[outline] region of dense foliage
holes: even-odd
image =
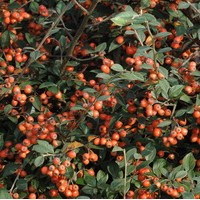
[[[199,69],[200,57],[199,47],[200,43],[200,5],[199,1],[166,0],[110,0],[0,0],[0,46],[0,198],[135,198],[200,198],[200,73]]]

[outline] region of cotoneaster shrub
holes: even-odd
[[[33,1],[23,0],[0,0],[0,7],[2,11],[0,15],[0,170],[0,198],[27,198],[31,199],[42,198],[139,198],[143,199],[162,198],[200,198],[200,101],[199,66],[200,16],[199,12],[200,4],[194,0],[187,1],[175,0],[166,1],[158,0],[142,0],[138,1],[120,0],[115,1],[99,0],[37,0]]]

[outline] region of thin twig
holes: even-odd
[[[105,22],[110,20],[110,19],[116,15],[118,14],[116,13],[114,13],[109,16],[103,19],[103,20],[93,24],[89,24],[85,27],[87,27],[97,26]]]
[[[20,174],[20,171],[19,171],[10,189],[9,192],[11,194],[14,188],[16,183],[19,178]]]
[[[89,12],[80,4],[75,0],[72,0],[80,9],[88,15],[89,15]]]
[[[75,47],[76,46],[78,41],[82,34],[89,20],[92,13],[96,7],[99,1],[100,0],[95,0],[90,8],[88,12],[89,12],[89,14],[85,16],[78,30],[77,31],[77,32],[74,37],[73,41],[72,41],[70,46],[67,51],[66,56],[62,64],[61,69],[61,78],[64,74],[65,70],[65,66],[70,59],[73,53],[73,51]]]

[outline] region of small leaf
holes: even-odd
[[[128,161],[134,158],[134,154],[137,153],[137,149],[135,148],[133,148],[131,149],[126,152],[126,157],[127,161]]]
[[[164,53],[169,52],[173,49],[170,47],[164,47],[166,48],[162,48],[158,50],[158,53]]]
[[[123,179],[119,178],[120,179],[114,179],[111,183],[110,188],[111,186],[111,190],[117,191],[121,189],[124,185]]]
[[[46,141],[40,140],[36,141],[38,142],[38,144],[33,146],[33,149],[32,150],[42,154],[43,153],[54,153],[54,149],[52,145],[51,145]]]
[[[6,164],[2,172],[3,176],[3,178],[8,176],[14,174],[17,169],[18,169],[19,165],[17,164],[11,163],[7,163],[9,164]]]
[[[170,86],[167,80],[166,79],[163,79],[159,80],[158,84],[163,91],[168,92],[169,88],[170,88]]]
[[[93,53],[100,52],[105,50],[107,46],[107,43],[105,42],[101,44],[100,44],[96,47],[94,51],[91,52]]]
[[[152,143],[148,143],[145,147],[145,149],[146,150],[142,151],[141,155],[142,153],[142,157],[143,155],[147,161],[153,161],[156,155],[156,150],[153,144]]]
[[[125,11],[123,12],[122,12],[118,14],[113,18],[111,18],[111,22],[112,20],[116,25],[120,26],[124,26],[130,24],[133,20],[133,19],[137,17],[138,15],[136,12],[132,11]]]
[[[4,48],[8,46],[10,41],[10,32],[11,31],[7,30],[5,31],[1,34],[1,38],[0,39],[2,48]]]
[[[111,43],[109,47],[108,52],[109,53],[114,50],[121,46],[123,44],[118,44],[115,39],[111,42]]]
[[[104,95],[97,98],[98,101],[103,101],[107,100],[110,96],[111,95]]]
[[[79,142],[75,141],[71,143],[70,142],[67,146],[67,149],[75,149],[83,146],[85,145]]]
[[[95,135],[89,135],[88,138],[88,142],[90,142],[96,138],[98,137]]]
[[[172,122],[172,120],[164,120],[163,122],[159,123],[157,127],[164,127],[169,126]]]
[[[156,39],[158,37],[166,37],[172,34],[171,32],[160,32],[155,35]]]
[[[18,179],[16,183],[16,186],[18,190],[23,190],[21,191],[27,190],[28,185],[26,180],[24,179]]]
[[[119,64],[116,64],[112,65],[111,69],[115,71],[120,72],[124,71],[123,67]]]
[[[172,86],[169,90],[169,97],[172,98],[179,96],[182,91],[184,87],[183,85],[174,85],[176,86]]]
[[[38,156],[34,161],[34,165],[37,167],[41,166],[44,162],[44,157],[42,156]]]
[[[120,77],[125,79],[126,80],[133,81],[137,80],[142,81],[144,81],[144,77],[141,73],[137,72],[125,72],[127,73],[122,73],[120,76]]]
[[[196,164],[196,160],[193,155],[194,154],[190,153],[188,154],[185,156],[184,156],[182,164],[184,168],[186,171],[193,170],[194,169]]]
[[[181,1],[178,5],[178,9],[186,9],[191,5],[189,3]]]
[[[195,104],[196,106],[200,106],[200,95],[199,93],[196,97],[196,101]]]
[[[108,79],[112,77],[111,76],[107,74],[103,73],[98,73],[96,76],[96,77],[104,79]]]
[[[182,170],[182,171],[177,172],[177,175],[176,173],[175,178],[183,178],[187,176],[187,171]]]
[[[181,109],[177,111],[176,110],[175,117],[179,117],[184,115],[185,114],[187,110],[185,109]]]
[[[75,105],[77,106],[74,106],[70,109],[74,111],[79,110],[87,110],[80,105]]]
[[[191,192],[184,192],[182,195],[183,199],[194,199],[194,194]]]
[[[111,177],[115,178],[119,177],[119,169],[120,171],[118,164],[115,162],[110,162],[107,166],[107,167],[108,172],[113,176]]]
[[[184,94],[180,97],[180,101],[181,100],[187,103],[192,103],[191,99],[188,95]]]
[[[30,53],[30,58],[32,58],[35,62],[39,57],[43,56],[42,55],[39,50],[36,50]]]
[[[142,69],[152,69],[154,68],[150,65],[145,63],[140,66]]]
[[[39,89],[51,87],[49,86],[55,86],[57,85],[52,82],[45,82],[43,83],[39,86]]]
[[[37,2],[33,1],[31,2],[29,7],[32,12],[34,13],[38,13],[39,5]]]
[[[6,115],[9,114],[9,113],[12,109],[14,107],[10,104],[6,105],[4,108],[4,112]]]
[[[84,179],[88,186],[95,187],[96,187],[96,183],[97,183],[95,176],[93,176],[86,174],[84,177]]]
[[[32,101],[32,105],[39,111],[41,110],[41,103],[39,97],[35,96],[34,99],[35,99],[33,103]]]
[[[122,148],[118,146],[114,146],[114,149],[113,147],[112,152],[124,151],[124,149],[122,149]]]
[[[11,195],[9,194],[8,190],[4,188],[0,188],[0,199],[13,199]]]

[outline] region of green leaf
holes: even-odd
[[[59,90],[57,85],[53,86],[52,86],[47,89],[54,94],[56,94],[60,91]]]
[[[111,43],[109,47],[108,52],[109,53],[114,50],[121,46],[123,44],[118,44],[115,39],[111,42]]]
[[[122,12],[118,14],[113,18],[111,18],[111,22],[112,20],[116,25],[120,26],[124,26],[130,24],[133,20],[134,18],[138,17],[138,14],[136,12],[132,11],[125,11],[123,12]]]
[[[142,153],[142,157],[143,155],[147,161],[153,161],[156,155],[156,150],[153,144],[152,143],[148,143],[145,147],[145,149],[146,150],[142,151],[141,155]]]
[[[162,48],[158,50],[158,53],[165,53],[171,51],[173,49],[170,47],[164,47],[166,48]]]
[[[39,50],[36,50],[30,53],[30,58],[32,58],[35,62],[40,56],[41,58],[41,54]]]
[[[35,101],[33,102],[32,103],[32,104],[36,109],[40,111],[41,109],[41,104],[40,100],[38,96],[36,96],[34,97]]]
[[[107,43],[105,42],[101,44],[100,44],[96,47],[94,51],[91,52],[93,53],[100,52],[105,50],[107,46]]]
[[[199,93],[196,97],[196,101],[195,104],[196,106],[200,106],[200,95]]]
[[[45,82],[43,83],[39,86],[39,89],[51,87],[49,86],[55,86],[57,85],[52,82]]]
[[[136,166],[132,165],[128,165],[130,166],[127,166],[127,175],[129,175],[135,171],[136,171]]]
[[[2,48],[4,48],[8,46],[9,46],[10,40],[10,32],[11,31],[7,30],[3,32],[0,38],[2,39],[0,39]]]
[[[35,145],[34,145],[32,150],[42,154],[43,153],[54,153],[54,149],[52,145],[50,145],[47,141],[41,140],[36,141],[39,143]]]
[[[86,185],[80,190],[86,194],[93,195],[97,193],[98,192],[97,189],[92,187],[88,185]],[[87,198],[86,197],[86,199],[87,199]]]
[[[141,7],[142,8],[144,8],[142,9],[149,7],[150,5],[150,0],[142,0],[140,1]]]
[[[198,184],[197,184],[194,190],[194,194],[199,194],[200,192],[200,185]]]
[[[155,161],[153,165],[153,172],[158,176],[160,176],[162,174],[161,172],[162,168],[163,170],[165,165],[166,165],[166,160],[164,159],[159,159]]]
[[[184,94],[180,97],[180,101],[181,100],[187,103],[192,103],[191,99],[188,95]]]
[[[19,165],[14,163],[9,163],[7,164],[6,164],[2,172],[3,176],[3,178],[4,178],[15,173],[16,170],[18,169]]]
[[[182,91],[184,87],[183,85],[174,85],[176,86],[172,86],[169,90],[169,97],[171,98],[178,97]]]
[[[182,195],[183,199],[194,199],[194,194],[191,192],[184,192]]]
[[[110,189],[116,191],[120,190],[124,185],[124,180],[121,178],[117,178],[119,179],[115,179],[111,182]]]
[[[88,186],[90,186],[94,188],[95,186],[96,188],[96,184],[97,182],[95,176],[91,176],[87,174],[84,176],[84,179]]]
[[[118,164],[115,162],[110,162],[107,166],[107,167],[108,172],[113,176],[111,177],[115,178],[119,177],[119,169],[120,171]]]
[[[178,9],[186,9],[191,5],[189,3],[181,1],[178,5]]]
[[[179,117],[184,115],[185,114],[187,110],[185,109],[181,109],[177,111],[176,110],[175,117]]]
[[[90,197],[81,195],[82,196],[79,196],[75,199],[90,199]]]
[[[150,65],[145,63],[141,65],[141,68],[144,69],[152,69],[154,68]]]
[[[28,187],[27,181],[24,179],[18,179],[16,183],[16,186],[18,190],[24,190],[22,191],[27,190],[27,185]]]
[[[155,35],[156,38],[161,37],[166,37],[172,34],[171,32],[160,32]]]
[[[120,72],[124,71],[124,68],[119,64],[116,64],[112,65],[111,69],[115,71]]]
[[[38,156],[34,161],[34,165],[37,167],[41,166],[44,162],[44,157],[42,156]]]
[[[87,110],[84,108],[82,107],[84,106],[78,105],[74,106],[69,110],[74,110],[72,111],[79,110]]]
[[[33,1],[31,2],[29,7],[32,12],[34,13],[38,13],[39,5],[36,1]]]
[[[131,149],[126,152],[126,157],[127,161],[128,161],[134,158],[134,154],[137,153],[137,149],[135,148],[133,148]]]
[[[158,125],[157,127],[164,127],[169,126],[172,122],[172,120],[165,120],[159,124]]]
[[[98,101],[103,101],[107,100],[110,96],[111,95],[104,95],[97,98]]]
[[[8,190],[4,188],[0,188],[0,199],[13,199],[11,195],[9,194]]]
[[[127,72],[123,73],[119,76],[122,78],[126,80],[133,81],[137,80],[140,81],[144,81],[144,79],[143,75],[139,72]]]
[[[66,6],[64,2],[63,1],[59,1],[56,6],[56,10],[58,14],[62,14],[61,13],[65,8]]]
[[[182,164],[184,168],[186,171],[193,170],[194,169],[196,164],[196,160],[193,155],[194,154],[190,153],[188,154],[185,156],[184,156]]]
[[[134,30],[145,30],[146,29],[145,26],[144,26],[140,24],[133,24],[129,26]]]
[[[8,119],[14,123],[15,124],[19,123],[18,122],[18,118],[13,116],[8,116]]]
[[[98,73],[96,76],[96,77],[104,79],[108,79],[112,77],[111,76],[107,74],[103,73]]]
[[[158,84],[163,91],[168,92],[168,91],[170,87],[169,83],[166,79],[162,79],[160,80],[159,80]]]
[[[12,1],[8,4],[8,10],[12,10],[20,8],[21,6],[19,3]]]
[[[200,77],[200,71],[196,70],[197,71],[191,72],[191,75],[198,77]]]
[[[36,42],[35,41],[34,37],[31,37],[33,36],[29,33],[25,33],[25,37],[28,43],[32,45]]]
[[[175,178],[183,178],[187,176],[187,171],[182,170],[180,171],[179,171],[176,173]]]
[[[113,147],[112,152],[124,151],[124,149],[122,149],[122,148],[118,146],[114,146],[114,149]]]
[[[4,112],[6,115],[9,114],[9,113],[12,109],[14,107],[10,104],[6,105],[4,108]]]

